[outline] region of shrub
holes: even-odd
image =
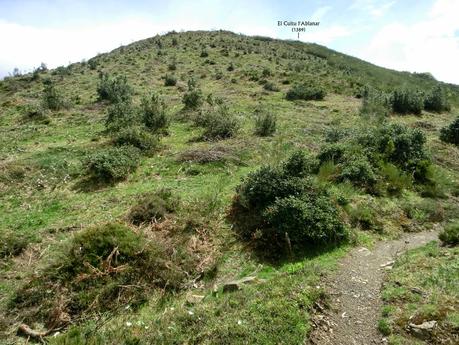
[[[397,113],[402,114],[412,113],[413,114],[420,115],[424,105],[422,96],[419,91],[405,88],[401,88],[393,91],[391,98],[392,110]]]
[[[33,105],[28,105],[24,107],[24,110],[23,119],[29,121],[34,121],[43,123],[47,124],[50,123],[50,119],[48,115],[46,110],[41,106]]]
[[[263,137],[270,136],[274,134],[276,130],[276,115],[270,112],[266,111],[257,111],[257,113],[255,119],[255,129],[254,133],[259,136]]]
[[[194,110],[198,108],[202,105],[203,101],[203,97],[202,92],[199,87],[198,87],[195,79],[193,78],[192,78],[188,80],[188,90],[184,95],[182,99],[183,104],[184,102],[185,109],[192,110]]]
[[[345,228],[339,218],[338,210],[332,202],[326,190],[316,184],[307,174],[311,169],[311,160],[298,150],[285,162],[280,167],[265,166],[247,176],[237,188],[230,216],[233,221],[235,228],[244,238],[254,240],[263,251],[269,247],[277,249],[268,255],[275,255],[290,241],[293,246],[301,246],[307,244],[315,244],[337,242],[345,238],[346,234]]]
[[[227,66],[227,71],[229,71],[230,72],[235,70],[235,68],[233,63],[232,61],[228,67]]]
[[[449,111],[451,108],[447,97],[446,92],[439,84],[431,91],[426,95],[424,102],[424,108],[427,110],[436,112]]]
[[[134,125],[138,123],[138,115],[136,111],[133,107],[131,103],[123,102],[117,102],[109,107],[107,110],[107,115],[105,123],[106,128],[108,132],[116,132],[126,128]]]
[[[97,91],[100,100],[107,100],[113,103],[117,103],[121,102],[126,103],[130,103],[132,95],[132,89],[127,82],[126,76],[109,77],[109,75],[105,73],[100,73],[100,79]]]
[[[457,117],[451,124],[441,129],[440,135],[440,139],[444,142],[453,144],[457,146],[459,146],[459,117]]]
[[[361,187],[365,188],[370,191],[377,181],[377,177],[373,167],[365,155],[361,155],[349,154],[344,157],[342,162],[339,166],[339,172],[337,178],[338,182],[350,182],[355,185]]]
[[[222,105],[215,109],[210,111],[205,114],[203,119],[201,119],[201,124],[204,126],[205,130],[202,136],[204,140],[217,140],[229,138],[235,136],[239,130],[240,126],[240,122],[238,118],[232,113],[223,105]]]
[[[264,89],[264,90],[276,92],[280,90],[273,82],[266,82],[263,87]]]
[[[314,191],[298,196],[289,196],[285,198],[277,198],[274,203],[265,210],[263,214],[270,228],[268,232],[271,241],[282,242],[287,235],[293,245],[306,244],[317,244],[333,242],[338,242],[344,237],[345,231],[344,227],[338,216],[338,211],[331,201],[327,193],[320,191],[318,192]]]
[[[117,134],[114,139],[114,143],[118,146],[132,146],[137,148],[143,151],[148,153],[154,151],[158,147],[159,141],[158,137],[142,128],[137,126],[133,126],[122,129]]]
[[[51,80],[45,80],[44,82],[43,101],[43,107],[52,110],[59,110],[63,108],[64,106],[64,102],[63,98],[60,93],[56,90],[54,82]]]
[[[117,223],[111,223],[87,228],[79,232],[56,253],[49,264],[20,289],[11,301],[15,308],[39,307],[40,315],[34,314],[30,318],[45,320],[50,324],[61,325],[63,320],[59,319],[62,312],[76,322],[79,316],[116,310],[127,305],[135,309],[146,301],[149,292],[155,288],[169,289],[177,289],[186,277],[185,272],[172,259],[178,255],[177,250],[157,241],[151,241],[124,225]]]
[[[442,232],[439,234],[439,238],[443,243],[451,245],[458,245],[459,243],[459,222],[456,221],[456,222],[446,225]]]
[[[133,172],[138,167],[140,160],[139,150],[131,146],[124,146],[122,147],[114,147],[102,150],[94,153],[87,158],[84,165],[86,166],[87,173],[90,177],[107,182],[111,182],[123,179],[127,177],[129,173]]]
[[[161,190],[143,195],[136,205],[132,207],[128,215],[128,219],[132,224],[139,225],[143,223],[155,222],[163,220],[166,215],[175,211],[178,205],[178,199],[173,196],[170,190],[166,189],[161,189]]]
[[[208,52],[204,49],[203,49],[200,54],[201,59],[202,58],[205,58],[209,56]]]
[[[166,113],[166,105],[157,94],[153,93],[151,95],[142,99],[141,103],[142,119],[144,124],[150,131],[155,132],[166,131],[169,123]]]
[[[177,83],[177,79],[174,75],[170,74],[166,74],[164,78],[164,85],[167,86],[175,86]]]
[[[283,162],[282,167],[283,174],[287,176],[294,177],[305,177],[310,174],[313,173],[316,169],[317,164],[316,160],[309,156],[305,154],[304,150],[296,150]]]
[[[325,95],[325,90],[317,86],[313,86],[304,84],[302,85],[295,85],[287,92],[286,97],[287,100],[322,100]]]

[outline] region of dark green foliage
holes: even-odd
[[[128,219],[132,224],[139,225],[145,223],[162,221],[166,215],[175,211],[178,205],[178,199],[174,197],[171,191],[167,189],[161,189],[161,190],[143,195],[136,205],[132,207],[128,215]]]
[[[169,123],[166,113],[166,106],[161,97],[153,92],[151,95],[143,98],[141,103],[142,119],[145,126],[151,131],[155,133],[159,132],[163,132],[167,130]]]
[[[276,125],[277,117],[272,112],[260,110],[256,112],[255,119],[255,129],[254,133],[258,136],[264,137],[266,136],[270,136],[274,134],[276,130]]]
[[[450,245],[458,245],[459,243],[459,222],[455,222],[447,224],[443,230],[439,235],[439,239],[444,243]]]
[[[206,52],[208,51],[203,49],[200,54],[201,59],[202,58],[205,58],[209,56],[208,52]]]
[[[132,126],[121,130],[115,135],[114,139],[114,143],[118,146],[132,146],[137,148],[144,152],[149,153],[153,152],[158,147],[159,143],[159,138],[155,135],[148,131],[143,128],[136,126]]]
[[[325,90],[318,86],[311,85],[307,84],[298,84],[294,86],[287,92],[286,97],[287,100],[322,100],[325,96]]]
[[[451,124],[441,129],[440,135],[440,139],[444,142],[453,144],[457,146],[459,146],[459,117],[457,117]]]
[[[132,96],[132,89],[128,83],[126,76],[121,75],[112,77],[105,73],[100,73],[100,79],[99,84],[97,90],[99,100],[107,100],[113,103],[130,103]]]
[[[425,110],[437,112],[448,111],[451,109],[445,89],[438,85],[425,96],[424,105]]]
[[[123,146],[121,147],[113,147],[106,149],[104,149],[94,153],[87,158],[84,164],[88,175],[93,178],[107,182],[113,182],[119,180],[124,179],[139,166],[140,159],[139,150],[131,146]]]
[[[198,108],[202,105],[203,101],[203,97],[201,89],[197,86],[196,82],[193,78],[188,81],[188,90],[184,95],[182,99],[182,101],[186,109],[190,110],[194,110]]]
[[[52,110],[59,110],[63,108],[64,106],[64,101],[62,96],[57,90],[53,81],[49,79],[44,81],[43,102],[43,107]]]
[[[248,175],[237,189],[237,194],[233,202],[230,218],[234,221],[236,230],[246,239],[254,239],[262,249],[277,248],[268,255],[275,256],[279,254],[279,249],[286,248],[289,240],[294,247],[311,244],[315,245],[323,243],[338,242],[344,239],[346,235],[345,229],[339,217],[339,213],[326,190],[316,184],[307,174],[311,167],[310,161],[302,152],[295,152],[290,158],[279,167],[266,166]]]
[[[287,176],[296,177],[305,177],[312,173],[316,170],[317,162],[315,159],[308,155],[302,150],[297,150],[289,156],[283,163],[282,168],[283,173]]]
[[[299,196],[290,196],[283,198],[277,198],[273,204],[264,211],[264,218],[271,228],[267,234],[274,241],[281,242],[285,239],[286,233],[293,245],[308,243],[315,244],[335,242],[341,241],[345,232],[336,207],[332,202],[328,194],[323,191],[317,190],[310,190]]]
[[[395,113],[404,114],[408,114],[408,113],[417,115],[421,114],[424,104],[422,95],[420,91],[406,88],[401,88],[393,91],[391,98],[392,109]]]
[[[174,75],[170,74],[166,74],[164,78],[164,85],[167,86],[175,86],[177,83],[177,79]]]
[[[108,132],[117,132],[121,130],[134,125],[137,124],[139,119],[138,114],[134,108],[131,103],[125,102],[117,102],[109,107],[107,110],[107,117],[105,123],[106,128]]]
[[[409,188],[413,179],[416,183],[429,184],[434,183],[432,176],[431,164],[425,149],[425,137],[422,131],[397,124],[386,124],[354,135],[343,133],[337,136],[340,141],[325,145],[317,155],[317,157],[322,167],[330,162],[334,164],[331,179],[340,182],[348,181],[355,185],[363,188],[372,193],[379,194],[382,188],[392,194],[399,194],[403,188]]]
[[[231,62],[229,66],[227,67],[227,71],[229,71],[230,72],[235,70],[234,64]]]
[[[203,126],[205,130],[202,136],[203,140],[217,140],[224,139],[232,137],[236,135],[240,128],[240,122],[234,113],[230,112],[228,108],[224,105],[220,105],[215,109],[213,109],[202,114],[199,125]]]

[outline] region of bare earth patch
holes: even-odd
[[[340,262],[340,267],[336,273],[325,281],[327,295],[330,296],[329,308],[325,308],[316,303],[316,312],[312,319],[314,328],[309,339],[310,344],[357,345],[383,344],[387,342],[377,329],[382,304],[380,292],[385,272],[391,268],[397,256],[410,249],[416,248],[438,238],[438,232],[431,231],[412,234],[406,234],[398,240],[378,242],[372,250],[362,247],[358,247],[352,250],[350,254]]]

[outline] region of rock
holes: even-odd
[[[423,323],[418,325],[411,323],[408,326],[411,334],[416,337],[423,340],[429,339],[431,336],[431,334],[435,327],[436,327],[437,321],[431,320],[433,321],[427,321]]]
[[[241,289],[243,285],[247,284],[258,283],[262,282],[264,281],[254,276],[248,276],[238,280],[228,282],[223,285],[223,292],[231,292],[236,291]]]
[[[229,292],[233,292],[238,290],[241,289],[241,288],[238,282],[236,281],[232,282],[228,282],[223,285],[223,291],[224,293]]]

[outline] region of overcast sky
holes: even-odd
[[[315,42],[379,65],[399,70],[422,72],[430,72],[439,80],[459,84],[459,0],[353,0],[349,1],[293,0],[266,1],[252,0],[204,0],[184,1],[132,0],[128,1],[112,0],[60,0],[38,1],[0,0],[0,76],[5,76],[16,67],[25,72],[45,62],[50,68],[90,58],[98,53],[109,51],[121,45],[169,31],[223,29],[251,35],[262,35],[280,38],[297,39],[296,35],[287,28],[277,26],[277,20],[309,20],[320,21],[319,27],[309,27],[308,32],[300,35],[302,41]]]

